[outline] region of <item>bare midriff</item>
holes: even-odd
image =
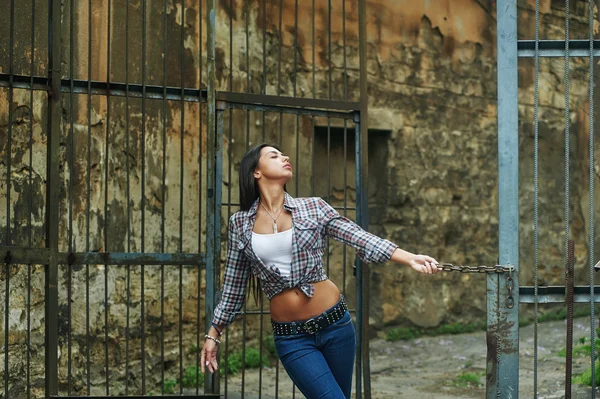
[[[272,298],[270,302],[270,312],[272,320],[279,322],[302,321],[318,315],[335,305],[340,300],[340,290],[330,279],[310,284],[315,288],[313,297],[309,297],[302,292],[300,288],[294,287],[283,291]]]

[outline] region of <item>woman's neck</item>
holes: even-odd
[[[282,208],[284,201],[285,192],[282,186],[276,185],[269,187],[260,187],[260,200],[263,205],[270,211],[276,211]]]

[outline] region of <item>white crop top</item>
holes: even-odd
[[[267,267],[271,268],[275,267],[279,270],[281,277],[289,278],[291,271],[292,249],[292,228],[285,231],[273,234],[259,234],[252,232],[252,247],[255,253],[263,262]]]

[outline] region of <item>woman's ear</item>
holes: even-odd
[[[261,176],[261,172],[255,169],[253,175],[256,180],[258,180]]]

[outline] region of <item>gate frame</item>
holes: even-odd
[[[47,148],[46,248],[22,248],[0,245],[0,255],[8,264],[45,264],[45,395],[50,398],[77,397],[73,396],[58,396],[58,284],[59,264],[176,265],[197,265],[206,269],[205,329],[210,327],[209,315],[213,313],[218,297],[218,278],[220,271],[222,180],[223,111],[234,104],[238,95],[242,102],[257,108],[266,106],[284,112],[341,117],[354,120],[356,133],[355,144],[357,196],[356,203],[356,222],[364,228],[368,227],[368,188],[366,184],[368,168],[368,113],[366,17],[366,0],[358,0],[359,34],[360,101],[356,102],[219,92],[216,89],[216,0],[207,0],[207,72],[207,89],[170,88],[161,95],[154,91],[147,92],[149,85],[105,82],[79,81],[86,84],[74,86],[72,78],[62,79],[61,72],[62,9],[60,0],[48,0],[48,77],[28,76],[0,73],[0,87],[8,87],[10,93],[15,88],[46,91],[48,95]],[[84,252],[72,253],[59,251],[60,153],[59,148],[61,132],[61,96],[63,92],[115,96],[126,96],[136,93],[143,98],[166,98],[207,103],[208,160],[207,187],[207,230],[213,229],[214,234],[207,234],[205,253],[134,253]],[[357,329],[356,384],[356,399],[371,398],[368,328],[369,265],[356,258]],[[219,373],[211,377],[205,374],[204,398],[219,398]],[[89,398],[104,398],[107,396],[85,396]],[[134,399],[143,396],[126,396]]]

